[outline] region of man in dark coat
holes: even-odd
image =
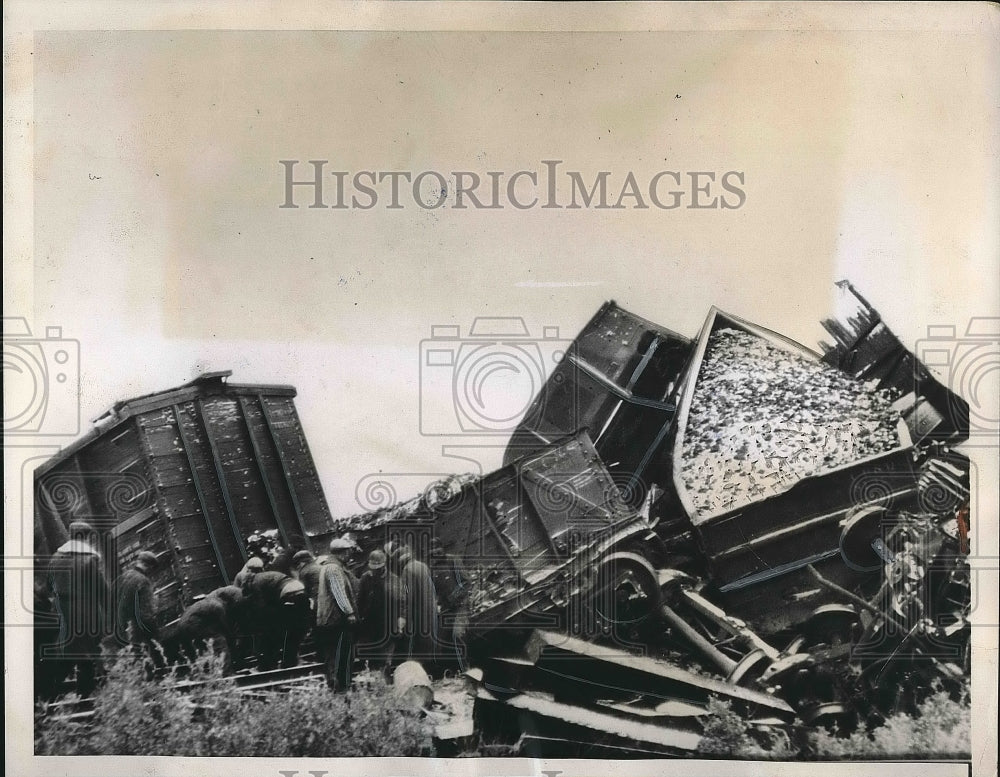
[[[322,566],[318,590],[315,635],[324,657],[325,672],[328,685],[334,692],[345,692],[350,688],[353,672],[354,650],[358,617],[357,591],[359,584],[356,578],[346,567],[346,561],[352,549],[351,542],[338,538],[330,543],[330,556]]]
[[[34,582],[34,686],[36,699],[49,701],[57,697],[71,667],[64,661],[60,660],[58,648],[60,627],[47,578],[47,570],[36,570]]]
[[[248,583],[252,580],[253,576],[264,570],[265,565],[263,560],[259,557],[255,556],[251,556],[233,579],[233,585],[245,590]]]
[[[69,527],[69,540],[57,549],[48,566],[48,582],[59,621],[59,647],[63,660],[76,667],[77,675],[76,684],[77,692],[83,697],[91,696],[95,688],[100,664],[101,642],[108,629],[107,615],[110,602],[110,592],[104,575],[102,559],[95,546],[97,535],[90,525],[82,521],[73,521]]]
[[[433,581],[428,566],[414,556],[409,548],[404,548],[399,557],[400,575],[404,588],[406,600],[405,620],[406,618],[407,655],[408,659],[420,661],[433,661],[438,638],[437,598]]]
[[[163,635],[170,658],[178,658],[184,655],[190,660],[194,659],[197,650],[203,649],[208,643],[217,638],[221,638],[225,642],[227,670],[233,668],[236,661],[235,641],[242,619],[243,595],[239,587],[231,585],[216,589],[200,600],[195,602],[185,609],[171,633]]]
[[[387,678],[391,676],[394,654],[400,645],[402,633],[405,626],[403,585],[398,576],[388,570],[386,555],[382,550],[372,550],[368,558],[368,568],[360,579],[358,601],[360,618],[359,643],[361,655],[371,657],[374,665],[380,669]]]
[[[301,582],[281,572],[271,570],[258,573],[247,584],[245,594],[248,604],[248,616],[260,636],[258,648],[258,669],[267,671],[277,667],[279,659],[282,669],[297,665],[299,648],[309,628],[311,620],[311,609],[308,597]]]
[[[150,576],[157,568],[158,562],[156,555],[149,551],[142,551],[138,555],[132,567],[122,572],[115,583],[116,608],[115,633],[117,647],[130,645],[138,651],[145,650],[156,666],[161,666],[163,662],[159,651],[154,643],[158,636],[158,630],[155,618],[155,592]]]

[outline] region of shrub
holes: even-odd
[[[206,655],[195,663],[190,677],[181,680],[175,674],[158,682],[146,680],[141,663],[126,658],[116,662],[96,696],[94,716],[84,723],[45,714],[41,707],[36,715],[35,750],[37,755],[113,755],[254,756],[287,757],[409,756],[428,754],[431,740],[427,723],[418,713],[401,708],[381,678],[345,694],[331,694],[321,679],[286,690],[250,696],[239,693],[231,677],[224,676],[222,659]],[[184,687],[189,681],[197,681],[199,685]]]
[[[860,730],[845,738],[828,731],[811,732],[809,736],[809,751],[818,758],[855,759],[920,758],[969,758],[971,753],[971,705],[968,689],[956,702],[946,691],[938,690],[922,703],[914,716],[902,713],[889,717],[884,724],[872,730]]]
[[[779,728],[757,728],[732,710],[728,701],[721,701],[713,697],[709,702],[708,708],[709,714],[703,725],[703,734],[696,750],[701,754],[735,758],[781,760],[794,758],[797,754],[787,734]]]

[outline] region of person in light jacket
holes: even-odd
[[[333,539],[330,545],[330,554],[326,562],[322,565],[317,596],[316,626],[314,632],[317,643],[324,657],[325,673],[328,686],[335,692],[346,692],[350,687],[352,679],[356,627],[359,621],[357,600],[358,580],[346,567],[346,561],[353,545],[345,539]]]

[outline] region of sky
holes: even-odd
[[[712,304],[816,347],[820,319],[833,313],[833,281],[849,277],[909,345],[925,336],[928,324],[956,325],[962,333],[970,317],[996,311],[996,181],[989,161],[996,152],[997,67],[985,39],[965,32],[731,32],[279,32],[274,31],[40,31],[34,43],[34,332],[53,325],[79,343],[79,405],[84,424],[120,399],[179,385],[208,370],[233,369],[232,382],[291,384],[332,513],[341,516],[372,506],[365,489],[384,478],[402,499],[414,495],[436,475],[476,466],[447,457],[445,446],[460,446],[485,472],[499,465],[505,436],[472,434],[455,420],[454,377],[469,353],[468,331],[476,317],[521,317],[547,371],[560,342],[571,339],[606,299],[686,335],[695,336]],[[299,160],[294,175],[305,177],[310,159],[327,160],[326,170],[357,171],[455,171],[544,172],[542,160],[557,160],[588,182],[607,170],[612,201],[631,171],[642,189],[659,170],[678,171],[687,193],[681,208],[467,209],[417,207],[404,184],[403,209],[387,209],[386,186],[374,209],[285,208],[284,160]],[[719,177],[739,171],[746,200],[739,208],[690,209],[690,171],[714,172]],[[532,390],[523,373],[500,372],[484,378],[484,400],[515,414]],[[453,366],[426,364],[427,349],[453,351]],[[73,409],[67,393],[52,400],[52,422]],[[459,328],[437,343],[425,343],[441,325]],[[308,191],[297,189],[295,202],[310,204]]]

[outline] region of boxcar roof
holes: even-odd
[[[192,399],[222,394],[227,395],[249,395],[264,394],[270,396],[296,397],[296,388],[290,385],[246,384],[227,383],[227,379],[233,373],[229,370],[203,373],[193,380],[180,386],[119,401],[93,421],[94,425],[88,432],[67,446],[35,470],[36,478],[77,453],[94,441],[102,437],[132,416],[170,405],[181,403]]]

